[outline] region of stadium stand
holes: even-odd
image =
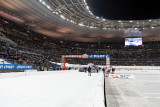
[[[17,24],[2,17],[0,19],[0,38],[5,38],[6,41],[5,41],[1,39],[0,44],[0,57],[6,60],[10,61],[15,64],[32,64],[36,69],[36,66],[44,66],[46,67],[53,64],[50,62],[60,62],[61,58],[61,55],[68,54],[74,55],[89,54],[109,54],[111,57],[111,65],[142,65],[159,66],[160,64],[160,41],[149,42],[145,42],[142,46],[133,47],[129,47],[125,46],[123,42],[116,43],[102,43],[100,44],[96,43],[78,42],[66,40],[66,41],[59,40],[40,34],[33,31],[25,26],[18,24]],[[94,62],[97,65],[105,65],[105,60],[99,59],[95,61],[91,59],[67,59],[68,64],[69,63],[76,64],[86,64],[90,62]]]

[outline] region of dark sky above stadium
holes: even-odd
[[[86,0],[87,4],[88,4],[90,9],[94,15],[108,19],[113,20],[136,20],[151,19],[155,19],[160,18],[160,9],[159,0]]]

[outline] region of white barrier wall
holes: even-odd
[[[117,70],[160,70],[160,66],[111,66]]]
[[[113,66],[111,67],[115,68],[115,73],[158,73],[159,75],[160,71],[160,66]]]

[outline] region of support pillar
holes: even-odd
[[[66,70],[65,61],[66,63],[66,58],[64,56],[64,60],[63,69],[61,70]]]

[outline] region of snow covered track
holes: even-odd
[[[73,71],[59,71],[55,72],[47,71],[49,72],[45,72],[15,73],[1,73],[0,76],[0,107],[104,107],[103,78],[103,73],[92,73],[92,76],[88,76],[88,74],[83,72]]]
[[[106,90],[106,95],[107,107],[155,107],[152,103],[142,96],[140,95],[135,91],[129,87],[127,85],[128,83],[129,85],[132,80],[127,79],[111,78],[113,79],[107,78],[105,78],[106,88],[105,86]]]

